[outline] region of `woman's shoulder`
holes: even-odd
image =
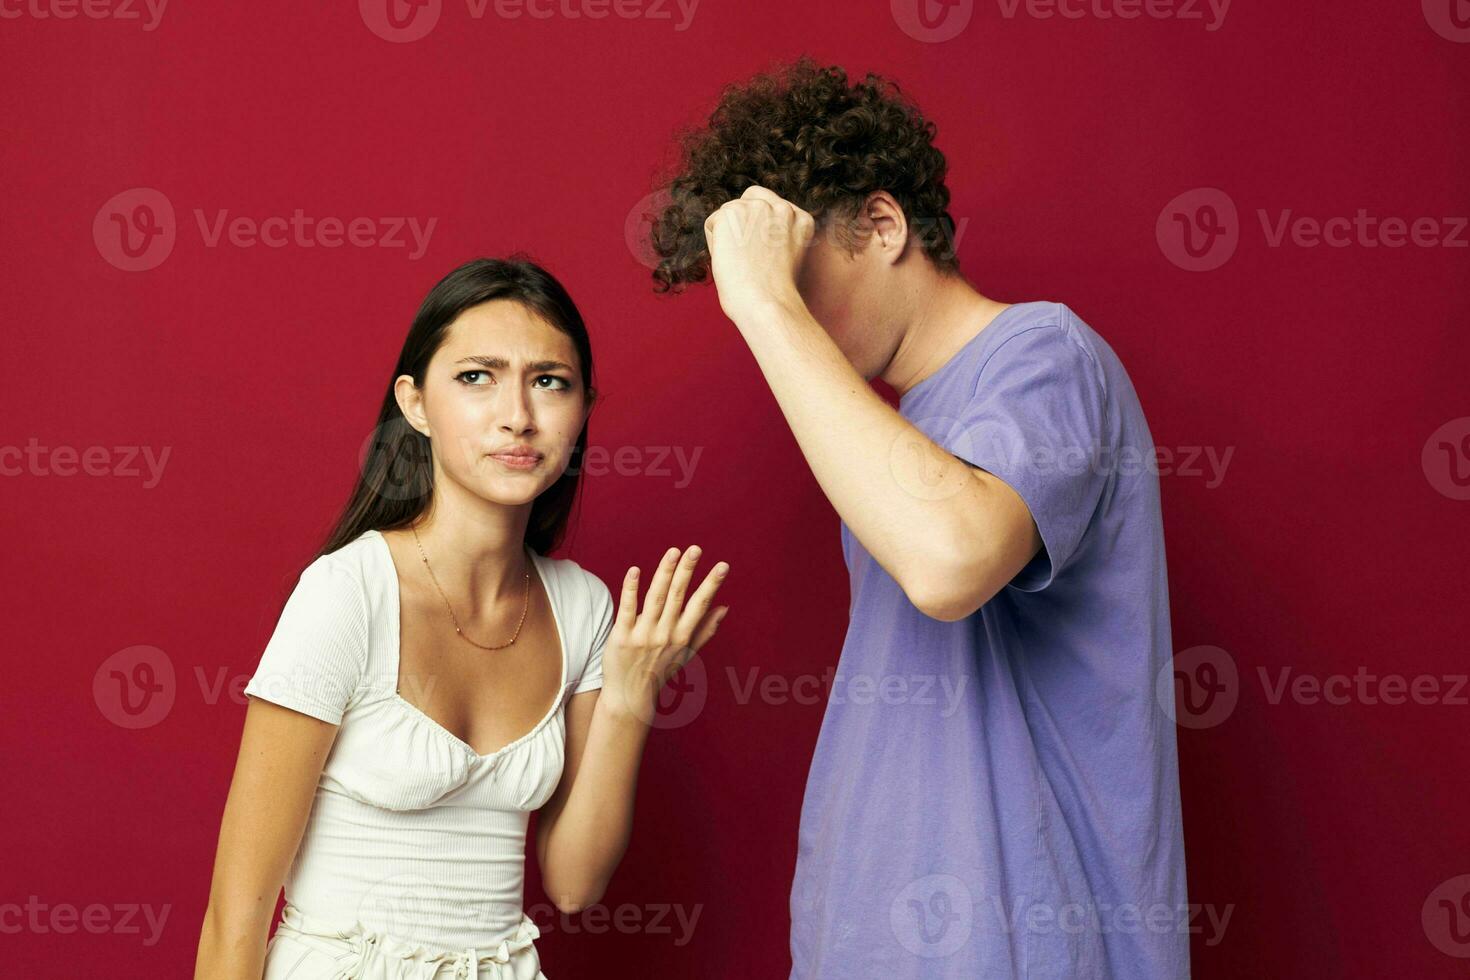
[[[601,606],[610,601],[611,596],[610,589],[598,575],[587,569],[574,559],[542,556],[543,567],[549,568],[558,588],[569,603],[576,605],[594,614],[599,611]]]
[[[602,652],[610,634],[614,616],[614,606],[611,591],[601,578],[571,558],[543,558],[544,567],[550,568],[560,603],[562,622],[568,635],[564,637],[569,655],[569,668],[575,679],[570,686],[572,695],[602,687]]]
[[[341,566],[346,569],[360,574],[375,564],[381,549],[387,544],[380,531],[369,529],[334,550],[320,555],[314,562],[325,562]]]
[[[341,549],[317,556],[302,570],[285,604],[244,693],[280,704],[338,725],[348,704],[369,670],[372,626],[371,608],[359,565],[362,556],[356,542]]]
[[[383,550],[385,544],[373,540],[380,532],[367,531],[333,551],[322,553],[310,561],[300,573],[293,595],[297,602],[316,608],[342,626],[352,623],[354,627],[370,632],[374,626],[379,607],[387,601]]]
[[[370,542],[363,536],[337,549],[316,556],[301,571],[291,597],[296,604],[311,608],[324,618],[330,617],[340,625],[357,620],[365,629],[371,617],[373,590],[368,587],[373,580],[373,556]]]
[[[302,574],[311,573],[317,578],[337,580],[339,589],[351,588],[369,601],[365,604],[371,608],[379,590],[373,587],[381,582],[391,565],[386,564],[387,548],[386,541],[379,531],[370,529],[332,551],[321,554],[309,563]]]

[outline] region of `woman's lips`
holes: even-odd
[[[490,454],[490,458],[494,459],[511,469],[522,471],[532,470],[540,464],[542,458],[537,456],[499,454]]]

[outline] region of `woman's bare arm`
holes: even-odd
[[[561,912],[574,913],[600,900],[608,879],[624,855],[630,838],[637,777],[649,727],[643,720],[607,710],[597,689],[572,696],[566,706],[566,753],[564,770],[557,790],[538,814],[536,846],[544,890]],[[569,818],[564,815],[575,787],[578,801]],[[559,827],[556,839],[560,847],[552,852],[552,829]]]
[[[209,896],[195,966],[195,980],[260,980],[263,974],[267,937],[279,893],[303,834],[324,763],[339,727],[262,699],[250,697],[236,765],[222,818]]]
[[[638,568],[631,568],[625,577],[615,620],[603,654],[604,688],[571,697],[566,710],[566,760],[561,783],[538,817],[537,850],[545,891],[562,912],[576,912],[599,900],[626,850],[630,836],[638,771],[661,688],[710,640],[728,607],[713,607],[713,599],[730,566],[721,561],[685,603],[700,551],[696,545],[685,552],[670,548],[656,571],[641,612],[638,608]]]

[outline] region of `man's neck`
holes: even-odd
[[[927,269],[911,295],[902,299],[893,313],[904,325],[894,355],[879,376],[901,396],[941,368],[993,321],[1009,305],[984,297],[960,275],[945,276]]]

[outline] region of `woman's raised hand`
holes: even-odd
[[[625,709],[646,724],[651,723],[657,708],[659,693],[670,678],[691,659],[714,634],[729,606],[713,607],[714,597],[730,569],[727,562],[718,562],[691,596],[688,590],[702,551],[697,545],[684,551],[670,547],[657,567],[640,611],[638,607],[639,569],[634,565],[625,575],[616,615],[603,655],[604,695],[612,695],[611,708]]]

